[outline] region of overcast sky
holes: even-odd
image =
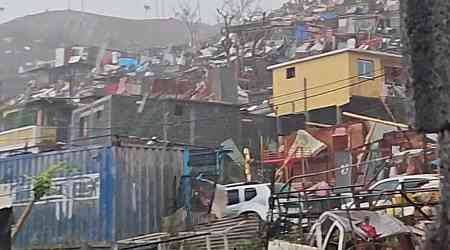
[[[178,0],[0,0],[0,6],[6,9],[0,13],[0,22],[8,21],[14,18],[30,14],[42,12],[48,10],[58,10],[67,9],[70,3],[72,9],[81,10],[82,2],[84,2],[84,7],[85,11],[107,15],[139,19],[148,18],[156,15],[156,1],[164,2],[166,16],[173,15],[173,9],[177,6]],[[221,0],[199,0],[200,2],[203,19],[207,22],[212,23],[216,23],[215,10],[220,4]],[[282,3],[288,0],[259,0],[262,8],[269,9],[280,7]],[[144,8],[145,3],[154,7],[152,12],[146,14]],[[161,9],[159,12],[162,13]]]

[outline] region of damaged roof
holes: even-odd
[[[402,58],[402,56],[400,55],[389,53],[377,51],[359,49],[347,48],[343,48],[345,49],[336,50],[329,52],[317,55],[299,59],[293,60],[286,62],[269,66],[270,67],[267,67],[268,70],[272,70],[283,67],[295,64],[313,60],[329,56],[331,56],[347,52],[350,52],[366,54],[378,56],[393,57],[398,58]]]

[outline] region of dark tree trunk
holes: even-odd
[[[450,1],[446,0],[401,0],[403,27],[404,60],[407,70],[406,85],[414,127],[421,132],[439,133],[439,142],[440,146],[439,153],[441,160],[441,174],[443,178],[441,185],[441,200],[442,204],[439,216],[433,230],[429,232],[424,249],[449,249],[449,183],[448,173],[450,166],[450,83],[449,79],[450,51]]]

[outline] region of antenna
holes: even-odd
[[[160,4],[159,6],[159,0],[154,0],[155,2],[155,16],[156,18],[159,17],[160,14],[159,13]]]
[[[81,4],[81,11],[84,12],[85,11],[84,4],[84,0],[80,0],[81,2],[80,6]]]
[[[148,4],[144,4],[145,15],[148,16],[150,11],[151,11],[151,6]],[[151,13],[150,14],[151,16]]]
[[[67,5],[68,3],[68,5],[67,9],[70,10],[71,10],[71,0],[68,0]]]
[[[198,17],[201,23],[202,18],[201,13],[201,11],[200,0],[197,0],[197,5]]]

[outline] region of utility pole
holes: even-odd
[[[310,121],[310,119],[308,109],[308,104],[307,100],[308,96],[307,89],[307,80],[308,79],[304,78],[304,83],[303,87],[304,91],[304,107],[305,121],[306,123]]]
[[[449,217],[450,201],[449,179],[450,159],[450,78],[449,74],[450,58],[450,0],[400,0],[403,25],[404,62],[406,66],[408,75],[405,80],[408,98],[407,103],[411,103],[412,114],[414,113],[413,122],[416,129],[424,133],[439,133],[439,156],[441,160],[440,172],[442,176],[441,183],[441,206],[440,213],[433,228],[427,232],[427,239],[423,248],[437,250],[449,249],[449,229],[450,221]]]

